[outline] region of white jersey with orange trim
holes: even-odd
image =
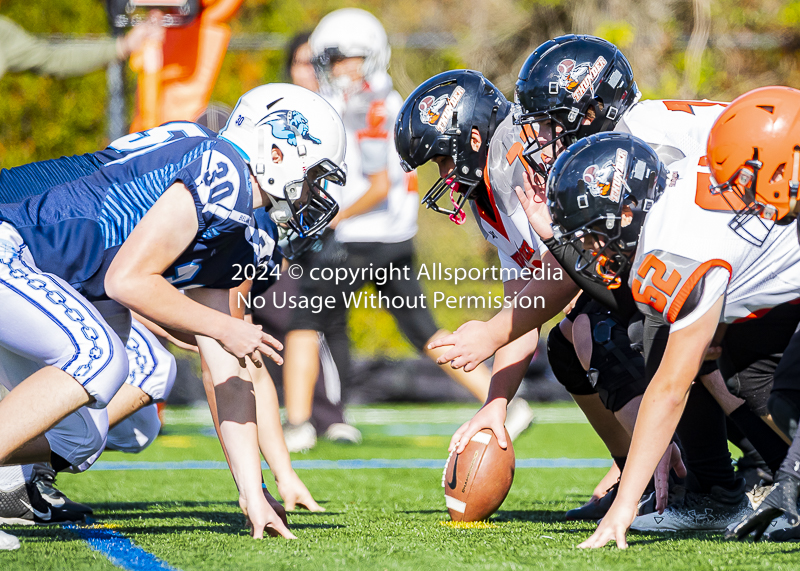
[[[361,198],[371,186],[370,176],[387,171],[390,186],[387,198],[373,207],[370,211],[342,220],[336,228],[336,238],[342,242],[372,242],[397,243],[413,238],[417,231],[419,199],[416,187],[410,185],[409,176],[404,173],[398,161],[392,128],[404,100],[392,87],[391,79],[386,75],[375,78],[375,82],[366,89],[346,101],[330,100],[342,117],[346,133],[346,148],[345,161],[348,169],[346,186],[329,189],[343,212]]]
[[[475,200],[469,201],[477,223],[486,240],[496,247],[502,268],[516,271],[503,272],[504,281],[518,276],[519,271],[525,268],[531,269],[541,267],[541,256],[547,249],[532,228],[517,196],[514,190],[516,186],[523,187],[524,183],[523,179],[525,166],[522,156],[523,145],[522,128],[513,124],[512,116],[508,115],[497,127],[490,142],[484,179],[488,196],[488,205],[491,209],[483,207]]]
[[[672,165],[669,187],[647,214],[630,276],[630,283],[633,296],[643,313],[660,317],[675,331],[694,323],[724,294],[725,302],[721,321],[727,323],[762,315],[768,309],[800,297],[800,255],[795,224],[780,226],[754,218],[750,220],[753,232],[764,229],[769,231],[763,245],[759,247],[741,237],[729,225],[734,216],[720,196],[708,193],[709,175],[705,156],[694,155]]]
[[[708,136],[713,125],[728,103],[704,100],[700,101],[664,100],[645,100],[637,103],[623,115],[615,130],[629,133],[643,140],[654,149],[666,166],[689,155],[705,154]]]

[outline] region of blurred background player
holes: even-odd
[[[438,329],[429,311],[412,303],[422,293],[413,268],[413,238],[417,230],[418,196],[397,162],[391,131],[402,100],[393,87],[387,71],[391,51],[385,31],[377,18],[362,10],[344,9],[329,13],[315,29],[309,39],[321,91],[342,115],[348,138],[348,184],[340,195],[341,210],[331,225],[336,234],[324,237],[321,249],[301,262],[305,267],[300,289],[302,295],[333,295],[338,299],[372,280],[361,277],[352,283],[314,281],[307,277],[312,266],[379,269],[398,268],[394,275],[375,285],[386,296],[400,296],[411,303],[399,309],[390,309],[404,335],[416,349],[434,359],[438,353],[425,350],[426,343],[444,332]],[[351,372],[346,308],[337,301],[337,308],[316,313],[299,309],[294,312],[286,342],[284,378],[288,425],[285,432],[303,434],[308,447],[313,446],[315,435],[310,422],[313,384],[318,374],[319,331],[326,338],[340,375],[346,382]],[[485,401],[491,373],[485,366],[470,374],[445,369],[452,378],[464,386],[480,401]],[[530,424],[533,415],[523,401],[515,424],[509,419],[509,431],[516,435]],[[410,280],[397,279],[402,268],[409,268]]]

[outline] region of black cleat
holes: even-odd
[[[55,486],[56,473],[48,464],[34,464],[33,481],[40,493],[43,499],[52,506],[58,508],[88,516],[93,514],[93,508],[71,500]]]
[[[16,525],[79,523],[84,522],[85,518],[83,514],[52,506],[43,499],[36,486],[31,483],[25,483],[8,492],[0,491],[0,523]]]
[[[774,519],[785,514],[789,527],[794,528],[800,520],[797,509],[798,491],[800,487],[800,481],[784,472],[779,471],[771,489],[755,511],[734,527],[726,532],[725,539],[737,539],[741,541],[753,534],[754,541],[759,541]],[[785,529],[782,534],[786,534]]]
[[[587,520],[596,521],[604,517],[610,508],[617,494],[619,483],[618,482],[608,489],[605,495],[597,499],[592,499],[582,506],[566,511],[565,518],[568,521]]]

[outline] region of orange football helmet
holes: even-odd
[[[757,88],[734,100],[717,119],[711,130],[707,145],[708,164],[713,178],[709,193],[722,197],[737,215],[732,225],[742,227],[754,216],[779,223],[788,223],[798,215],[798,181],[800,177],[800,90],[779,86]]]

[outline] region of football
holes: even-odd
[[[450,453],[443,473],[442,484],[445,489],[445,502],[452,520],[468,522],[486,519],[498,509],[505,499],[512,485],[515,467],[515,458],[510,436],[506,433],[508,447],[505,451],[498,445],[496,437],[490,429],[484,429],[473,436],[461,454]]]

